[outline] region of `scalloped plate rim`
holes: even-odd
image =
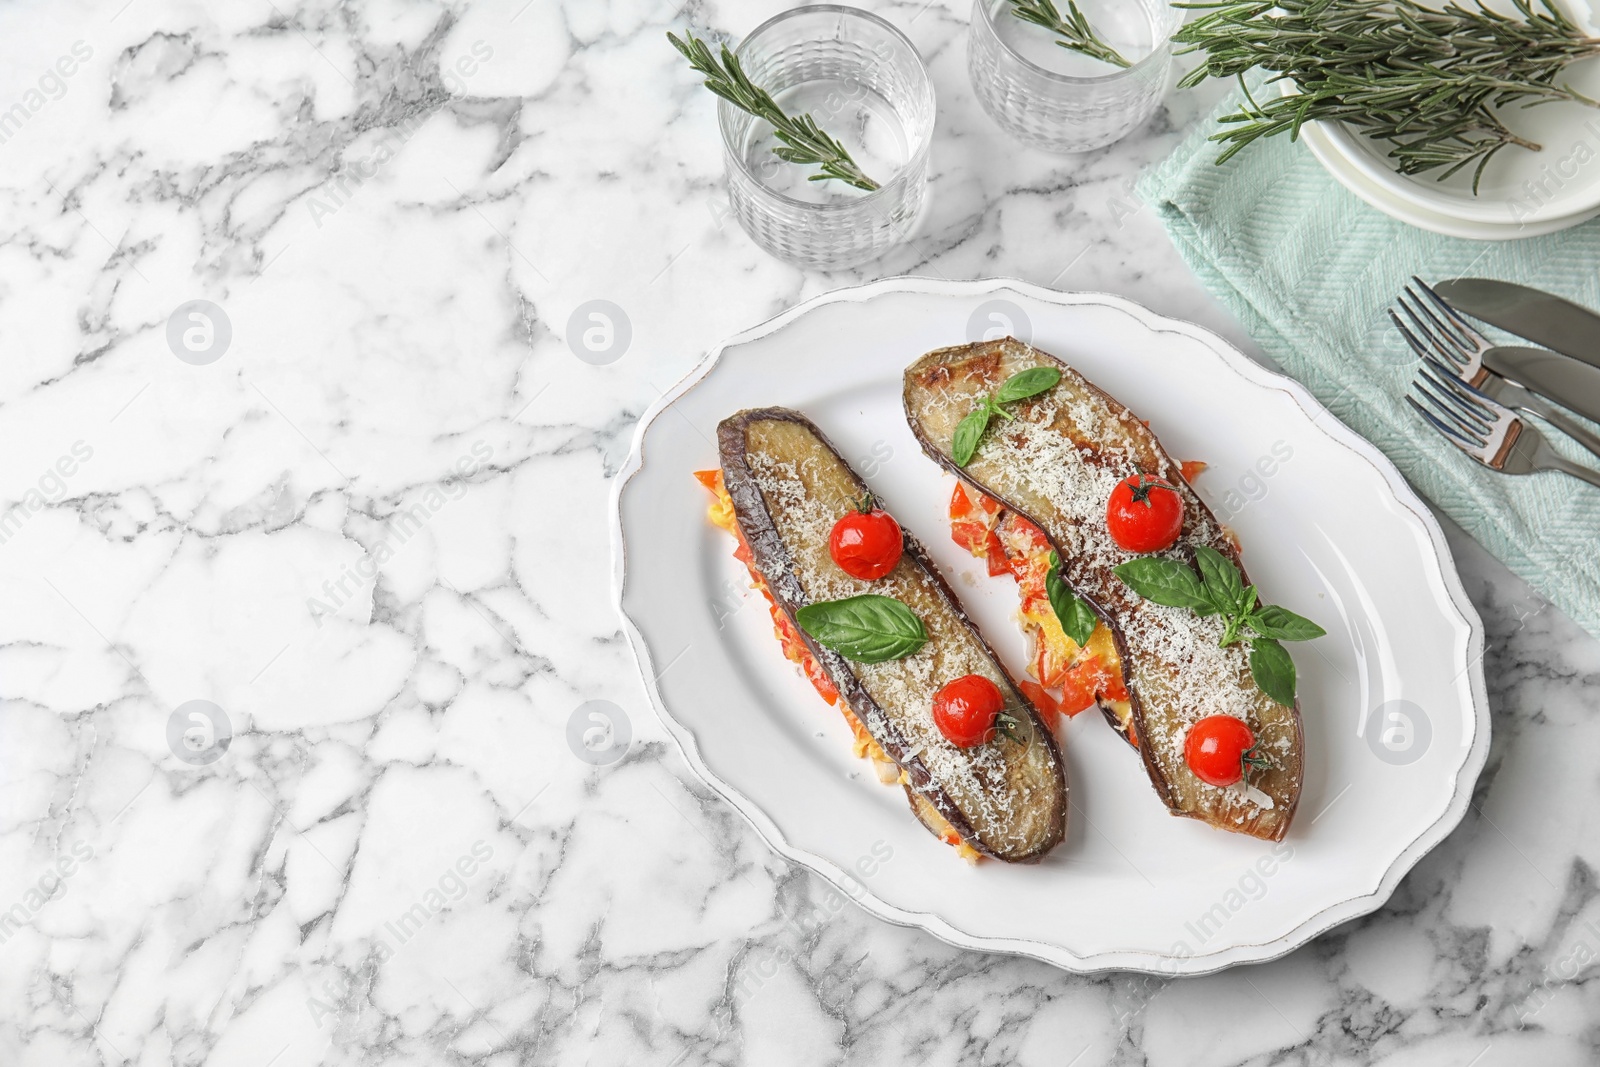
[[[612,598],[651,704],[693,773],[736,809],[772,850],[827,880],[870,914],[896,925],[919,928],[955,947],[1027,957],[1076,973],[1127,971],[1171,976],[1211,974],[1240,964],[1269,962],[1292,952],[1333,927],[1377,910],[1388,900],[1406,874],[1460,824],[1487,756],[1490,733],[1487,694],[1482,668],[1484,636],[1481,620],[1466,594],[1439,523],[1388,458],[1336,418],[1297,381],[1254,362],[1220,336],[1196,324],[1164,316],[1116,294],[1057,291],[1008,277],[960,282],[903,275],[838,289],[814,296],[724,340],[645,411],[635,429],[628,457],[614,479],[608,503],[613,567]],[[1178,332],[1204,344],[1231,370],[1252,383],[1286,393],[1326,438],[1351,450],[1373,467],[1400,505],[1415,516],[1429,535],[1442,583],[1457,617],[1452,621],[1467,629],[1465,666],[1473,702],[1472,736],[1456,774],[1454,793],[1442,813],[1397,853],[1372,890],[1322,906],[1272,941],[1225,944],[1212,951],[1186,956],[1119,948],[1084,956],[1051,942],[971,934],[939,914],[904,909],[850,888],[851,876],[829,859],[790,844],[772,817],[703,762],[694,733],[670,713],[657,687],[648,643],[626,610],[626,541],[621,518],[622,501],[633,478],[643,469],[648,428],[678,399],[706,379],[729,350],[774,333],[801,316],[834,302],[866,302],[882,294],[907,293],[967,298],[1009,291],[1023,297],[1064,306],[1099,305],[1121,311],[1155,332]]]

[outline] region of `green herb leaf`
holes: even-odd
[[[771,149],[778,158],[794,164],[819,166],[822,170],[809,176],[809,181],[836,180],[868,192],[879,189],[879,183],[864,173],[841,143],[821,129],[808,113],[792,116],[786,113],[767,91],[754,83],[744,71],[736,55],[725,45],[721,46],[719,58],[704,41],[689,33],[683,40],[670,32],[666,35],[673,46],[705,80],[705,87],[744,112],[770,123],[779,143]]]
[[[929,638],[922,621],[902,602],[892,597],[875,594],[864,594],[839,600],[818,602],[800,608],[796,613],[796,620],[802,629],[819,643],[854,661],[865,664],[873,664],[906,657],[920,649]]]
[[[986,403],[971,411],[957,426],[953,437],[951,454],[958,467],[965,467],[971,460],[979,444],[990,419],[990,409]]]
[[[1292,707],[1295,699],[1296,685],[1296,670],[1292,659],[1287,651],[1275,640],[1261,636],[1251,642],[1249,660],[1252,676],[1263,692],[1277,703]]]
[[[1282,607],[1269,605],[1250,615],[1245,624],[1261,637],[1283,641],[1302,641],[1324,636],[1326,631],[1316,623]]]
[[[1220,552],[1208,546],[1201,545],[1196,547],[1195,552],[1197,566],[1212,603],[1225,612],[1239,609],[1245,597],[1244,587],[1238,568]]]
[[[1011,403],[1037,395],[1051,389],[1060,381],[1062,374],[1059,369],[1047,366],[1035,366],[1019,372],[1008,378],[997,391],[994,398],[996,403],[1002,404]]]
[[[1142,597],[1164,605],[1193,608],[1200,616],[1222,613],[1225,627],[1218,643],[1225,648],[1251,633],[1249,659],[1253,679],[1263,692],[1280,704],[1293,705],[1297,678],[1293,661],[1279,640],[1309,640],[1326,634],[1321,626],[1284,608],[1269,605],[1256,608],[1257,592],[1254,586],[1244,586],[1239,570],[1225,555],[1207,546],[1197,546],[1195,554],[1200,575],[1175,560],[1158,557],[1141,557],[1124,562],[1113,570],[1121,580]]]
[[[1209,597],[1201,581],[1189,567],[1178,561],[1159,557],[1140,557],[1125,562],[1114,569],[1114,573],[1127,585],[1142,597],[1162,605],[1189,608],[1203,616],[1217,613],[1219,609]]]
[[[1065,18],[1051,0],[1011,0],[1012,12],[1017,18],[1049,29],[1057,35],[1056,45],[1125,69],[1132,64],[1099,38],[1073,0],[1067,1],[1068,13]]]
[[[1002,406],[1042,393],[1053,387],[1061,378],[1061,371],[1057,368],[1041,366],[1027,369],[1009,377],[994,394],[981,399],[979,403],[957,426],[952,439],[951,455],[958,467],[965,467],[972,459],[992,418],[998,415],[1009,421],[1016,419]]]
[[[1074,594],[1059,573],[1060,560],[1053,550],[1049,557],[1049,568],[1045,580],[1047,595],[1052,608],[1067,636],[1080,646],[1086,646],[1098,623],[1098,618],[1086,602]]]
[[[1193,87],[1208,78],[1244,81],[1251,70],[1266,73],[1269,87],[1288,80],[1299,92],[1256,101],[1247,92],[1237,109],[1218,118],[1223,127],[1211,137],[1225,146],[1214,159],[1218,164],[1256,140],[1284,134],[1294,139],[1305,122],[1334,120],[1383,143],[1390,165],[1405,175],[1434,172],[1441,180],[1470,167],[1474,194],[1487,163],[1503,149],[1538,151],[1540,146],[1511,130],[1506,120],[1537,104],[1564,100],[1595,107],[1563,74],[1569,65],[1600,54],[1600,43],[1548,1],[1514,0],[1515,13],[1488,9],[1479,3],[1438,5],[1414,0],[1291,0],[1277,4],[1258,0],[1212,0],[1176,5],[1202,11],[1173,35],[1179,55],[1201,51],[1203,60],[1178,83]]]

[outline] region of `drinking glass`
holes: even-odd
[[[1085,152],[1115,142],[1146,120],[1166,91],[1171,58],[1170,37],[1181,23],[1181,14],[1165,0],[1084,0],[1078,6],[1099,37],[1132,63],[1126,69],[1058,46],[1053,31],[1015,17],[1010,0],[975,0],[968,37],[968,72],[975,94],[992,119],[1012,136],[1033,147],[1057,153]],[[1066,12],[1066,0],[1058,0],[1057,9]]]
[[[831,270],[856,265],[880,256],[914,229],[926,195],[928,156],[935,116],[935,96],[924,61],[908,38],[884,19],[859,9],[829,4],[793,8],[759,25],[735,51],[750,81],[769,92],[788,116],[808,113],[824,131],[841,142],[864,173],[881,184],[877,191],[863,191],[837,180],[809,181],[818,167],[785,162],[771,152],[778,143],[771,125],[719,100],[719,121],[724,144],[730,203],[743,228],[762,248],[778,258],[808,269]]]

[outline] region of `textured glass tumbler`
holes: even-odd
[[[1087,12],[1093,25],[1113,11],[1135,20],[1132,28],[1124,27],[1123,40],[1132,39],[1135,47],[1124,53],[1137,58],[1127,69],[1073,55],[1055,45],[1050,30],[1022,22],[1012,14],[1010,0],[975,0],[968,37],[968,72],[975,94],[988,115],[1013,137],[1033,147],[1061,154],[1101,148],[1125,136],[1148,118],[1165,93],[1171,57],[1170,35],[1181,25],[1181,14],[1164,0],[1120,0],[1119,7]]]
[[[768,91],[789,116],[809,113],[824,131],[841,141],[862,170],[881,185],[876,191],[862,191],[836,180],[808,181],[818,167],[784,162],[773,155],[773,127],[721,100],[718,105],[731,207],[755,243],[779,259],[808,269],[831,270],[853,266],[880,256],[914,229],[926,194],[928,153],[935,119],[934,92],[925,65],[909,38],[883,19],[858,9],[834,5],[794,8],[759,25],[739,46],[736,54],[752,82]]]

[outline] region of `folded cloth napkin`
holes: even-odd
[[[1220,166],[1213,164],[1219,147],[1206,139],[1218,126],[1208,119],[1167,160],[1147,172],[1138,189],[1145,202],[1155,206],[1181,254],[1203,282],[1282,368],[1305,384],[1335,415],[1386,453],[1415,487],[1491,552],[1592,634],[1600,637],[1600,491],[1559,472],[1512,478],[1482,468],[1441,439],[1403,400],[1417,362],[1384,313],[1414,273],[1428,283],[1460,276],[1491,277],[1530,285],[1600,309],[1600,219],[1546,236],[1499,243],[1440,237],[1389,218],[1336,184],[1306,147],[1282,136],[1256,142]],[[1576,460],[1597,463],[1582,449],[1559,447]],[[1483,332],[1499,342],[1512,340],[1485,326]],[[1219,113],[1236,108],[1238,95],[1222,104]]]

